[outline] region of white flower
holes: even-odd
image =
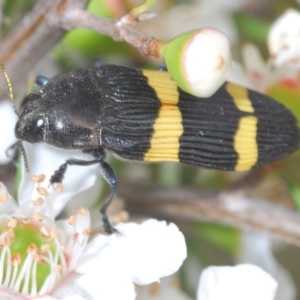
[[[0,296],[16,299],[87,299],[91,300],[104,299],[135,299],[135,292],[133,282],[144,284],[156,281],[177,271],[186,256],[186,248],[183,236],[175,225],[153,220],[149,220],[140,225],[129,223],[116,226],[118,233],[108,236],[97,234],[92,241],[88,243],[91,225],[89,211],[85,208],[78,208],[76,213],[67,220],[55,221],[55,213],[47,189],[42,184],[43,176],[34,177],[36,191],[31,195],[23,196],[19,207],[6,190],[5,186],[1,183],[0,198]]]
[[[268,38],[268,45],[271,56],[274,58],[274,62],[279,65],[293,61],[299,63],[300,55],[300,13],[293,9],[288,9],[285,13],[280,16],[273,24],[270,30]]]
[[[233,68],[228,80],[238,83],[258,91],[265,94],[269,94],[272,90],[272,89],[280,86],[289,89],[296,91],[299,90],[299,82],[298,75],[299,67],[291,61],[285,63],[281,65],[275,65],[273,58],[270,58],[266,61],[264,61],[259,50],[255,45],[251,44],[246,44],[242,50],[244,66],[245,70],[238,75],[233,73],[235,73],[237,69]]]
[[[276,281],[267,273],[255,265],[245,264],[232,267],[227,266],[221,267],[210,267],[204,270],[201,276],[198,288],[197,299],[200,300],[222,300],[226,299],[235,300],[270,300],[274,299],[277,287]]]
[[[49,201],[46,195],[47,189],[41,186],[43,175],[35,178],[36,183],[34,188],[38,190],[39,197],[23,199],[19,207],[8,193],[4,185],[1,183],[0,199],[0,296],[9,296],[13,299],[37,299],[45,295],[49,296],[54,294],[62,288],[61,281],[67,281],[74,276],[74,272],[78,259],[84,251],[86,247],[90,230],[90,219],[88,210],[84,208],[78,208],[76,214],[70,217],[68,222],[69,226],[69,231],[63,231],[59,225],[54,221],[54,215],[50,216]],[[81,289],[79,295],[84,296],[85,291]],[[72,295],[66,293],[65,298]]]
[[[247,44],[243,49],[243,59],[246,72],[253,86],[253,88],[261,92],[266,93],[275,86],[281,85],[290,89],[299,89],[299,76],[298,76],[300,65],[300,13],[290,8],[288,11],[278,18],[271,27],[268,37],[268,44],[270,55],[269,59],[264,61],[257,47],[251,44]]]
[[[256,46],[252,44],[246,44],[242,50],[244,65],[246,73],[244,77],[248,76],[248,80],[251,82],[252,88],[262,93],[266,93],[269,87],[271,87],[285,78],[292,76],[291,72],[287,70],[284,66],[279,66],[275,67],[271,58],[265,62],[262,57],[260,52]]]

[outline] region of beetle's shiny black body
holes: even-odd
[[[231,83],[226,83],[210,98],[198,98],[188,94],[179,89],[166,72],[149,71],[111,65],[96,68],[82,69],[59,75],[48,81],[44,79],[40,81],[41,88],[24,99],[15,132],[18,139],[33,143],[44,142],[63,149],[79,149],[94,156],[94,160],[86,161],[71,159],[61,166],[51,179],[51,183],[61,182],[68,165],[87,165],[99,163],[104,177],[112,187],[113,192],[102,209],[105,228],[108,233],[114,232],[106,218],[105,212],[116,191],[117,181],[114,172],[104,161],[104,149],[108,149],[122,157],[129,159],[147,161],[175,161],[208,168],[227,170],[246,170],[272,162],[289,154],[298,148],[300,139],[296,119],[289,110],[269,97]]]
[[[97,69],[85,69],[75,71],[66,75],[59,75],[49,82],[37,92],[33,93],[26,97],[22,106],[20,118],[16,128],[16,136],[21,139],[34,143],[44,141],[54,146],[65,149],[89,149],[99,147],[99,132],[101,124],[101,117],[103,116],[105,107],[105,101]],[[41,125],[38,131],[31,129],[29,124],[36,125],[39,121]],[[32,122],[28,122],[29,118]]]

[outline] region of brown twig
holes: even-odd
[[[146,216],[158,217],[175,221],[209,221],[231,226],[243,230],[250,230],[270,235],[272,237],[288,243],[300,246],[300,218],[299,214],[283,206],[272,203],[259,199],[249,198],[240,190],[228,192],[207,192],[196,190],[189,188],[171,188],[149,185],[140,185],[127,183],[120,186],[119,191],[119,195],[125,199],[129,212]]]
[[[130,18],[123,17],[119,20],[109,20],[101,18],[91,14],[85,10],[88,0],[42,0],[37,2],[34,8],[12,32],[8,34],[4,40],[0,43],[0,62],[5,64],[7,71],[15,88],[20,81],[23,85],[26,80],[28,73],[39,61],[44,56],[56,45],[67,31],[78,27],[90,29],[99,33],[111,36],[115,40],[123,40],[135,47],[144,55],[152,57],[159,57],[157,50],[163,43],[163,42],[133,29],[129,23]],[[6,94],[5,84],[4,80],[0,78],[0,98],[4,98]]]
[[[75,7],[84,8],[88,1],[89,0],[52,0],[48,1],[39,1],[30,13],[24,17],[21,23],[0,42],[0,62],[5,64],[7,71],[11,78],[14,88],[18,87],[20,82],[24,85],[26,81],[28,73],[39,61],[44,56],[55,46],[62,37],[66,31],[59,26],[60,22],[60,19],[64,18],[65,13]],[[6,90],[4,81],[1,77],[0,84],[0,98],[4,98],[6,95]]]
[[[81,9],[77,9],[69,13],[65,17],[62,21],[61,26],[67,30],[79,27],[85,28],[103,34],[110,36],[115,40],[120,41],[124,41],[136,48],[141,53],[146,56],[151,57],[156,57],[156,58],[160,56],[158,50],[160,46],[164,44],[164,42],[156,39],[137,30],[132,27],[136,22],[131,18],[127,16],[127,15],[118,20],[109,20],[100,18],[85,11]]]

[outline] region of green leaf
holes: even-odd
[[[158,1],[156,0],[146,0],[145,2],[140,5],[133,8],[130,12],[131,15],[136,17],[137,16],[142,13],[146,11]]]
[[[52,52],[54,59],[59,61],[65,70],[70,70],[79,67],[86,66],[95,60],[100,58],[103,59],[107,56],[125,56],[134,53],[133,48],[128,45],[127,43],[114,41],[110,36],[103,35],[88,29],[79,28],[68,32],[59,44]],[[97,16],[110,19],[114,17],[107,4],[106,1],[93,0],[89,2],[88,11]]]
[[[297,119],[298,123],[298,126],[300,126],[300,89],[291,87],[282,84],[278,84],[268,89],[267,94],[275,99],[291,110]]]
[[[18,158],[18,160],[16,170],[14,185],[14,200],[15,198],[17,202],[18,200],[18,193],[21,180],[22,168],[22,163],[23,157],[21,153],[19,153]]]
[[[247,14],[243,12],[237,12],[233,17],[240,32],[243,37],[248,40],[250,39],[256,41],[261,41],[265,43],[271,24],[262,20],[257,18],[257,17]]]
[[[300,211],[300,186],[298,185],[296,185],[292,184],[290,188],[291,188],[291,192],[294,200],[297,207],[297,210]]]
[[[240,243],[240,234],[238,230],[227,226],[210,223],[197,223],[194,227],[195,232],[200,236],[210,242],[216,246],[221,248],[233,254],[235,254],[238,252]]]

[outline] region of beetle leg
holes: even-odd
[[[63,164],[59,167],[59,169],[54,172],[50,179],[50,185],[52,185],[56,183],[60,183],[63,181],[65,173],[66,173],[67,169],[68,166],[70,165],[87,166],[99,163],[100,162],[99,159],[89,161],[73,159],[69,159]]]
[[[97,159],[88,161],[75,159],[70,159],[60,166],[59,169],[54,172],[50,179],[50,185],[57,183],[61,183],[67,170],[68,165],[72,165],[85,166],[91,165],[99,163],[101,171],[103,177],[110,186],[111,187],[111,191],[110,195],[101,208],[100,212],[101,212],[103,222],[103,226],[106,233],[109,234],[116,232],[110,223],[106,214],[107,209],[115,197],[117,189],[117,178],[115,173],[113,169],[104,161],[105,155],[103,148],[97,148],[99,149],[87,150],[82,151],[91,155]]]
[[[116,175],[114,171],[108,163],[104,161],[105,155],[105,154],[102,148],[98,148],[100,149],[90,150],[86,150],[83,152],[91,154],[92,156],[96,158],[100,165],[100,169],[103,177],[109,185],[111,188],[111,192],[109,196],[106,200],[102,207],[101,206],[100,212],[102,216],[103,225],[104,229],[107,234],[111,234],[118,231],[115,230],[110,223],[106,214],[107,209],[114,199],[116,195],[117,189],[117,179]]]
[[[110,223],[106,214],[107,209],[114,199],[116,195],[117,189],[117,178],[115,173],[113,169],[105,161],[101,161],[103,162],[100,162],[101,172],[103,177],[110,186],[111,188],[111,192],[109,196],[103,205],[100,210],[102,217],[103,224],[105,232],[108,234],[111,234],[118,231],[115,230]]]

